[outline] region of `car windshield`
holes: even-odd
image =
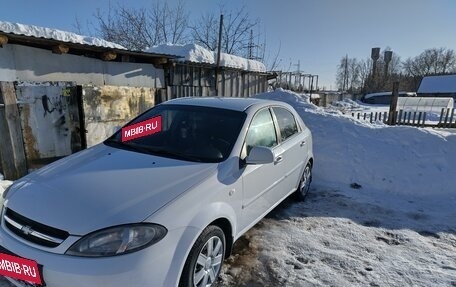
[[[147,111],[130,122],[108,139],[105,144],[113,147],[178,159],[199,162],[221,162],[229,156],[247,115],[243,112],[223,109],[197,106],[162,104]]]

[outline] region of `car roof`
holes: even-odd
[[[220,108],[238,111],[245,111],[250,107],[254,105],[264,106],[271,105],[280,105],[280,102],[262,99],[252,98],[244,98],[222,97],[185,97],[171,100],[164,103],[164,104],[183,105],[187,105],[209,107]]]

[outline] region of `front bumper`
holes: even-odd
[[[186,254],[189,239],[196,235],[198,231],[191,228],[185,228],[169,230],[167,235],[159,242],[143,250],[125,255],[101,258],[94,258],[78,257],[52,253],[38,249],[23,243],[18,240],[2,228],[0,228],[0,245],[18,256],[33,260],[43,266],[43,280],[47,287],[92,287],[105,286],[116,287],[177,286],[180,273]]]

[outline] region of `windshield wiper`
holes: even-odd
[[[118,147],[125,148],[131,150],[140,152],[145,153],[149,153],[149,151],[146,147],[130,143],[119,141],[115,139],[111,138],[105,141],[105,143],[117,146]]]
[[[169,156],[175,158],[182,159],[190,161],[202,162],[202,159],[196,156],[191,155],[180,152],[173,150],[165,149],[158,147],[153,146],[151,147],[147,147],[148,150],[153,153],[158,155],[162,155]]]
[[[203,160],[196,156],[190,155],[176,151],[174,151],[155,146],[148,146],[140,145],[130,142],[123,142],[115,139],[111,138],[104,142],[109,145],[114,145],[120,148],[125,148],[130,150],[148,154],[158,155],[162,155],[168,157],[190,161],[197,162],[203,162]]]

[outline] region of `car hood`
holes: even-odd
[[[74,235],[83,235],[96,230],[116,225],[140,222],[193,186],[202,181],[216,172],[217,164],[211,163],[195,163],[113,148],[102,144],[87,150],[70,156],[45,167],[31,174],[16,182],[7,197],[7,207],[20,214],[37,222],[67,231]]]

